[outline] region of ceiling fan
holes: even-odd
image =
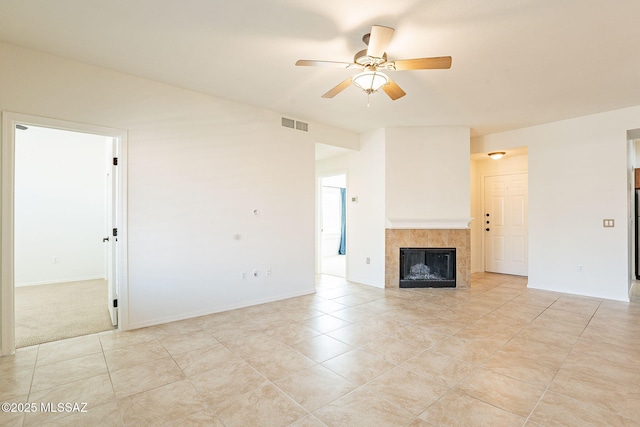
[[[451,67],[452,58],[450,56],[410,59],[388,61],[386,51],[395,30],[389,27],[373,25],[370,33],[364,35],[362,40],[369,47],[356,53],[353,62],[346,62],[315,60],[298,60],[295,65],[300,66],[333,66],[343,68],[354,68],[364,70],[361,72],[348,78],[324,94],[322,98],[332,98],[353,83],[369,95],[382,89],[393,101],[407,95],[396,83],[380,70],[389,71],[432,69],[447,69]]]

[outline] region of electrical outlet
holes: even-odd
[[[271,268],[267,268],[266,272],[266,276],[271,276]]]
[[[247,276],[246,278],[246,272],[241,272],[241,278],[242,280],[246,280]]]
[[[54,256],[53,259],[53,263],[55,264],[59,263],[59,258],[56,256]]]
[[[581,273],[584,271],[584,266],[580,264],[579,266],[578,264],[578,272]]]

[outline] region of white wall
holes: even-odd
[[[105,246],[101,239],[105,236],[105,182],[106,160],[105,149],[106,137],[30,126],[27,130],[16,130],[15,184],[15,285],[19,286],[105,278]]]
[[[640,107],[625,109],[475,138],[472,142],[474,152],[490,151],[494,149],[523,146],[528,146],[529,193],[529,287],[628,301],[629,276],[628,233],[629,222],[628,217],[627,137],[626,131],[640,127]],[[607,217],[615,220],[616,228],[603,228],[601,221]],[[583,272],[578,272],[578,265],[584,265]]]
[[[483,238],[485,225],[484,222],[484,177],[491,176],[520,173],[526,173],[528,169],[528,158],[526,154],[524,155],[508,155],[499,160],[493,160],[488,157],[478,160],[471,160],[471,215],[474,219],[471,223],[471,272],[484,272],[484,243]]]
[[[281,127],[280,114],[5,44],[0,44],[2,75],[0,82],[0,109],[10,111],[128,130],[128,197],[129,311],[130,327],[139,327],[282,298],[314,292],[314,141],[342,135],[352,139],[352,134],[309,123],[309,133]],[[257,279],[251,275],[254,268],[262,273]],[[264,273],[268,267],[273,271],[269,278]],[[240,279],[243,271],[249,273],[246,280]],[[261,215],[253,216],[253,209],[259,209]]]
[[[469,127],[395,127],[386,129],[386,180],[385,184],[386,198],[385,208],[387,219],[461,219],[470,217],[470,160],[469,156],[470,146]]]
[[[348,155],[348,177],[347,212],[348,224],[347,231],[348,253],[347,280],[379,287],[384,287],[385,257],[385,131],[382,129],[361,135],[360,144],[360,151]],[[357,197],[357,202],[351,202],[352,197]],[[371,263],[365,262],[368,257]]]

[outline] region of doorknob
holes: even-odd
[[[106,237],[102,239],[102,242],[106,242],[110,240],[109,237]]]
[[[484,230],[489,231],[490,231],[490,228],[487,228]]]

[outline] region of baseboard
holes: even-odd
[[[105,280],[105,277],[88,277],[84,278],[71,278],[58,280],[54,280],[34,282],[19,283],[15,283],[15,287],[37,286],[40,285],[52,284],[72,282],[90,281],[95,280]]]
[[[301,296],[314,294],[316,291],[314,286],[313,290],[291,293],[268,298],[241,303],[227,306],[219,307],[210,310],[187,313],[175,316],[170,316],[137,323],[129,323],[127,330],[132,330],[146,327],[155,326],[172,322],[184,320],[232,310],[244,308],[253,306],[297,297]]]

